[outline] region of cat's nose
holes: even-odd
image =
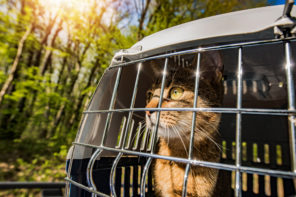
[[[146,114],[150,117],[152,113],[156,112],[154,111],[146,111]]]
[[[158,99],[155,99],[155,98],[151,100],[146,106],[146,108],[156,108],[158,104]],[[151,115],[154,111],[146,111],[146,113],[150,118]]]

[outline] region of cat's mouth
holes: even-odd
[[[184,129],[185,128],[182,124],[178,123],[174,124],[168,123],[164,121],[160,118],[158,126],[158,137],[170,138],[171,139],[176,138],[180,138],[186,136],[187,134]],[[155,129],[157,121],[157,117],[156,114],[152,114],[151,116],[146,115],[146,124],[148,128],[152,131]]]
[[[153,129],[155,127],[157,122],[157,118],[155,113],[154,113],[150,116],[146,115],[146,122],[147,126],[149,129]],[[159,122],[158,127],[163,129],[167,127],[167,125],[164,125],[164,124],[161,120],[160,118]]]

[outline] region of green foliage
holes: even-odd
[[[50,141],[38,141],[31,139],[24,140],[15,140],[11,142],[7,142],[1,141],[1,151],[4,147],[10,147],[10,150],[6,150],[9,152],[4,152],[6,158],[8,158],[8,162],[0,161],[0,180],[21,181],[35,181],[39,182],[46,181],[44,182],[51,181],[53,182],[58,181],[64,181],[64,177],[66,176],[65,167],[65,160],[67,152],[67,145],[58,145],[57,142],[49,140]],[[15,196],[30,196],[25,194],[29,191],[21,190],[13,190],[2,194],[2,196],[7,195],[12,193]],[[39,190],[33,190],[29,193],[33,196],[38,194]]]

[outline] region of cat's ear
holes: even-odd
[[[161,77],[163,73],[163,62],[158,60],[152,60],[148,63],[150,64],[150,68],[151,68],[154,75],[154,77]]]
[[[200,76],[203,79],[216,83],[220,83],[222,79],[224,66],[223,67],[223,63],[221,55],[218,51],[208,51],[210,52],[205,52],[201,54]]]

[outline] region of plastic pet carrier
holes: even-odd
[[[183,181],[182,192],[175,196],[186,196],[188,174],[192,167],[211,168],[219,170],[217,183],[230,190],[230,194],[220,193],[215,196],[295,196],[296,181],[295,88],[296,31],[295,22],[296,11],[292,9],[294,1],[282,6],[273,6],[235,12],[193,21],[164,30],[144,38],[129,49],[116,53],[109,67],[104,73],[88,107],[84,112],[79,130],[67,157],[67,196],[155,196],[154,161],[159,160],[180,163],[187,168],[181,175]],[[195,120],[197,114],[202,112],[222,114],[218,130],[220,134],[220,161],[203,160],[192,157],[193,139],[186,145],[189,152],[188,157],[180,157],[158,154],[157,150],[160,113],[166,111],[189,111]],[[157,107],[146,108],[147,91],[152,87],[157,74],[157,68],[160,72],[160,94],[163,95],[168,70],[172,66],[179,67],[195,66],[196,72],[192,73],[195,77],[194,103],[192,107],[162,108],[161,102],[165,102],[161,95]],[[200,70],[203,56],[218,51],[224,66],[222,83],[224,91],[221,107],[201,107],[197,105],[199,92]],[[150,113],[157,113],[156,129],[149,129],[145,123],[145,116]],[[225,178],[219,183],[221,175]],[[190,136],[194,137],[192,128]]]

